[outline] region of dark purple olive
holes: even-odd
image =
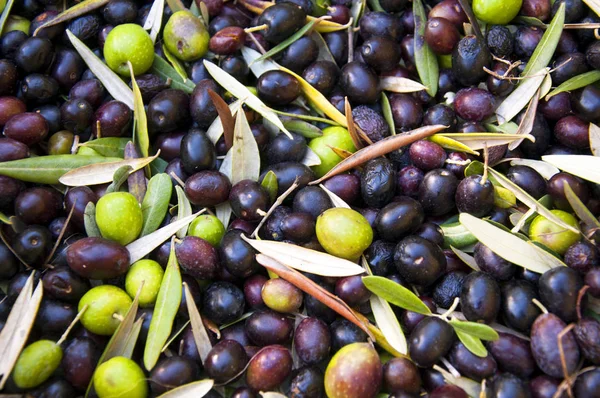
[[[99,80],[94,78],[95,79],[85,79],[78,82],[70,89],[69,94],[69,99],[82,99],[89,103],[93,108],[99,107],[104,99],[105,95],[105,90],[102,84]]]
[[[421,104],[412,96],[405,94],[394,94],[389,96],[389,99],[395,126],[398,131],[407,131],[419,127],[422,121],[423,115],[423,110]]]
[[[573,331],[566,333],[563,332],[567,326],[560,318],[553,314],[547,313],[539,316],[532,326],[531,333],[531,350],[534,358],[539,368],[545,373],[550,376],[558,378],[562,378],[564,374],[559,345],[559,336],[562,337],[562,351],[564,355],[564,362],[566,366],[566,372],[570,374],[575,371],[578,365],[580,357],[580,352],[575,339]]]
[[[380,97],[379,78],[366,64],[355,61],[346,64],[342,69],[339,82],[342,89],[347,96],[349,101],[354,104],[372,104],[379,100]]]
[[[54,298],[66,302],[77,303],[82,296],[90,289],[90,284],[88,280],[81,277],[68,267],[56,267],[56,268],[49,270],[43,275],[42,279],[45,293]]]
[[[208,90],[211,90],[217,94],[221,91],[215,82],[210,79],[205,79],[198,82],[191,95],[190,96],[190,113],[193,120],[202,128],[208,128],[212,122],[218,115],[218,114]]]
[[[583,317],[577,322],[573,331],[578,345],[584,358],[596,365],[600,364],[600,349],[597,343],[600,336],[600,323],[595,319],[587,317]]]
[[[204,240],[195,236],[187,236],[182,239],[181,242],[175,245],[175,253],[182,271],[198,279],[214,279],[217,275],[220,267],[219,258],[217,251],[211,244]]]
[[[71,340],[65,349],[62,360],[62,367],[65,379],[74,387],[80,391],[85,391],[89,384],[100,356],[100,351],[91,339],[83,337],[79,337]]]
[[[49,127],[48,123],[44,117],[38,113],[32,112],[27,112],[13,115],[6,123],[4,127],[4,135],[9,138],[16,140],[28,146],[34,145],[42,141],[47,135],[49,131]]]
[[[331,346],[331,341],[329,329],[326,323],[316,318],[307,317],[300,322],[295,331],[294,346],[299,358],[305,363],[309,365],[316,364],[328,357]]]
[[[426,317],[412,330],[409,340],[409,351],[411,359],[420,367],[430,367],[437,363],[442,357],[446,355],[451,348],[455,338],[454,332],[451,326],[445,321],[436,317]]]
[[[496,361],[500,370],[517,374],[527,377],[533,373],[536,368],[534,359],[528,342],[514,335],[506,333],[499,333],[498,340],[488,342],[487,345],[491,354]]]
[[[480,122],[486,119],[494,113],[494,96],[487,91],[482,89],[472,87],[459,90],[456,94],[454,101],[454,108],[458,116],[467,121],[471,121]]]
[[[419,200],[423,208],[426,213],[435,216],[440,216],[449,212],[455,208],[455,193],[458,185],[458,181],[454,174],[447,170],[441,169],[435,169],[427,173],[423,178],[423,180],[419,187]]]
[[[92,124],[92,133],[97,137],[120,137],[126,134],[130,129],[132,118],[132,113],[128,106],[124,103],[119,101],[114,100],[106,103],[96,110],[94,117],[94,121]]]
[[[589,128],[589,123],[574,115],[564,117],[558,120],[554,128],[554,137],[563,145],[575,149],[584,149],[589,148],[589,136],[588,132]]]
[[[564,267],[557,267],[546,272],[541,276],[538,284],[540,297],[541,302],[547,307],[549,311],[556,315],[566,322],[574,321],[577,317],[577,304],[579,291],[583,286],[583,281],[578,272],[570,268]],[[560,296],[560,300],[556,299]]]
[[[204,368],[208,375],[218,383],[225,383],[235,378],[238,374],[242,372],[248,361],[248,357],[243,347],[237,341],[231,340],[222,340],[211,349],[204,361]]]
[[[463,86],[477,85],[487,75],[482,67],[490,67],[492,59],[490,52],[484,42],[471,34],[462,38],[455,47],[452,53],[452,68],[454,76]]]
[[[412,198],[403,196],[396,199],[381,209],[375,221],[375,227],[379,236],[388,241],[394,242],[417,230],[424,220],[424,213],[420,203]]]
[[[386,391],[390,393],[401,391],[411,394],[418,394],[421,389],[421,377],[418,369],[413,362],[405,358],[391,358],[383,367],[383,386]]]
[[[113,241],[97,237],[88,237],[77,241],[67,248],[67,260],[70,268],[82,277],[93,279],[108,279],[117,277],[124,274],[128,270],[130,261],[129,251],[123,246]]]
[[[548,193],[552,198],[555,206],[559,209],[567,211],[572,211],[571,206],[565,197],[564,190],[565,185],[568,184],[578,198],[584,203],[588,201],[590,194],[588,187],[584,181],[578,177],[567,173],[561,172],[552,176],[548,182]]]
[[[285,344],[290,341],[293,333],[293,320],[282,314],[269,310],[261,310],[253,313],[245,322],[246,333],[253,343],[260,346],[265,346],[273,344]]]
[[[251,360],[246,372],[246,383],[253,389],[260,391],[267,391],[272,390],[279,386],[289,375],[292,369],[292,357],[290,351],[286,348],[280,345],[270,345],[260,350]]]
[[[190,176],[185,182],[185,192],[191,203],[201,207],[210,207],[215,206],[227,201],[231,187],[229,179],[223,174],[217,171],[201,171]]]
[[[491,323],[496,317],[500,309],[501,297],[500,289],[496,281],[487,274],[480,272],[475,272],[468,275],[464,280],[461,292],[460,301],[462,312],[469,321],[478,322]]]
[[[462,374],[475,380],[479,381],[492,376],[497,372],[497,365],[495,360],[489,353],[484,357],[480,357],[470,352],[463,343],[458,341],[454,345],[448,354],[448,358],[451,364]]]
[[[44,187],[33,187],[25,190],[20,193],[15,200],[15,204],[14,209],[15,213],[21,220],[27,224],[47,224],[55,218],[62,209],[62,202],[60,194],[56,191],[50,188]]]
[[[446,260],[442,251],[437,245],[423,238],[413,235],[402,239],[395,248],[394,257],[394,262],[399,273],[407,282],[422,286],[427,286],[433,283],[442,275],[446,268]]]
[[[454,24],[445,18],[434,17],[430,17],[427,21],[425,28],[425,40],[429,46],[436,54],[445,55],[451,54],[453,49],[460,39],[460,35]]]

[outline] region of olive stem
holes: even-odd
[[[572,381],[569,375],[566,362],[562,340],[564,336],[568,333],[574,328],[575,324],[571,324],[566,327],[560,332],[557,337],[561,365],[563,372],[565,381],[567,382],[567,391],[570,398],[573,398],[572,388],[571,387]]]
[[[447,311],[440,315],[441,318],[445,320],[447,320],[454,311],[455,311],[459,304],[459,300],[460,301],[458,297],[455,297],[455,298],[452,305]]]
[[[544,314],[548,314],[548,310],[546,308],[538,299],[534,298],[533,300],[532,298],[532,303],[536,305]]]
[[[117,313],[114,313],[112,316],[113,318],[118,320],[122,322],[124,319],[124,317]]]
[[[589,285],[585,285],[579,290],[578,294],[576,306],[576,309],[578,320],[581,320],[582,316],[581,309],[581,303],[587,291],[590,287]]]
[[[441,362],[445,365],[449,372],[450,373],[451,373],[453,377],[458,378],[462,377],[461,376],[460,372],[455,368],[451,365],[451,364],[446,358],[442,357],[441,360]]]
[[[244,29],[245,33],[249,33],[258,32],[269,28],[267,24],[262,24],[264,25],[260,25],[253,27]]]
[[[252,32],[246,32],[250,38],[257,47],[262,55],[266,54],[266,50],[264,48],[260,43],[255,37]]]
[[[80,139],[79,135],[75,135],[74,138],[73,143],[71,149],[71,154],[76,154],[78,147],[79,147],[79,143]]]
[[[250,236],[251,238],[255,237],[268,218],[276,208],[280,206],[287,197],[299,186],[298,179],[296,179],[294,183],[283,193],[279,196],[270,208],[264,215],[262,219],[259,224]],[[261,211],[259,208],[257,212]]]
[[[181,187],[185,187],[185,183],[173,172],[170,172],[169,174]]]
[[[72,329],[83,315],[88,308],[88,304],[85,304],[81,310],[70,324],[66,330],[57,342],[57,345],[61,345],[67,338],[69,334]]]

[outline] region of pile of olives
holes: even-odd
[[[86,390],[100,397],[154,397],[207,378],[215,383],[204,397],[253,398],[266,391],[293,398],[384,397],[591,398],[600,392],[600,182],[563,171],[541,160],[544,155],[597,155],[600,108],[600,71],[599,10],[594,2],[573,0],[412,0],[425,8],[424,21],[408,0],[167,0],[0,0],[0,300],[0,341],[13,333],[16,302],[30,277],[44,292],[23,348],[13,364],[0,356],[0,368],[11,372],[0,394],[61,398],[87,396]],[[385,323],[374,315],[375,297],[360,275],[332,276],[326,263],[319,275],[302,271],[294,278],[266,270],[250,238],[285,243],[290,255],[297,246],[368,266],[368,272],[413,291],[432,313],[427,316],[392,304]],[[528,78],[526,66],[546,40],[549,24],[565,12],[564,27],[548,64],[552,88],[585,74],[588,85],[571,86],[522,110],[505,126],[495,118],[496,108]],[[489,143],[479,152],[441,140],[423,139],[363,161],[347,172],[330,174],[343,160],[422,126],[444,125],[443,133],[469,134],[524,129],[534,138],[511,147]],[[457,220],[465,212],[546,251],[558,265],[541,274],[506,260],[506,252],[481,242]],[[154,312],[176,261],[183,282],[174,320],[164,320],[171,334],[155,365],[147,366],[144,356]],[[158,155],[147,167],[115,172],[114,182],[62,184],[58,177],[86,163],[96,172],[105,163],[140,157]],[[244,115],[258,152],[247,155],[260,169],[254,178],[235,179],[223,164],[233,159]],[[102,356],[132,307],[141,332],[127,353]],[[481,356],[447,320],[451,318],[486,325],[498,332],[498,338],[483,342]],[[435,66],[438,91],[405,88],[423,80],[423,45]],[[186,288],[201,315],[211,347],[199,347],[186,299]],[[263,112],[213,74],[207,62],[214,64],[264,104]],[[123,97],[119,82],[139,91],[147,127]],[[383,343],[396,323],[406,337],[406,353]],[[160,235],[172,222],[203,210],[190,223],[171,235]],[[285,68],[267,68],[247,55],[273,50],[270,60]],[[131,245],[154,233],[160,241],[145,240],[149,254],[136,257]],[[215,134],[227,104],[234,113],[235,131],[223,121],[223,134]],[[269,108],[288,130],[284,133],[262,115]],[[520,191],[548,209],[545,215],[533,210]],[[339,304],[334,308],[312,293],[316,288]],[[379,326],[367,334],[355,319]],[[488,167],[509,181],[500,187]],[[332,113],[356,125],[348,130]],[[167,183],[151,191],[156,175]],[[483,162],[480,174],[469,166]]]

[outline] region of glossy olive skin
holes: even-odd
[[[329,95],[333,89],[337,81],[339,73],[339,68],[333,62],[322,60],[320,61],[316,61],[305,68],[302,74],[303,78],[316,89],[324,95]]]
[[[422,383],[418,368],[413,362],[405,358],[392,358],[383,365],[383,389],[389,393],[393,393],[399,391],[403,391],[409,394],[417,394],[421,389],[421,385]]]
[[[328,326],[322,321],[316,318],[307,317],[300,322],[295,331],[294,342],[294,346],[299,357],[303,362],[309,365],[316,364],[327,358],[331,347],[331,340]]]
[[[301,8],[294,4],[285,2],[287,3],[278,3],[274,8],[270,7],[261,14],[257,21],[257,25],[267,24],[269,29],[263,31],[264,37],[268,42],[276,44],[284,40],[297,31],[305,24],[306,13]]]
[[[264,170],[259,179],[260,183],[268,171],[272,171],[276,174],[278,185],[278,197],[293,185],[296,179],[300,190],[304,187],[311,181],[315,179],[314,172],[307,166],[301,163],[295,162],[282,162],[268,167]]]
[[[588,201],[590,194],[588,187],[584,181],[578,177],[575,176],[568,173],[561,172],[556,174],[550,178],[547,185],[548,193],[552,198],[556,208],[567,211],[572,211],[571,206],[565,196],[564,191],[565,186],[567,183],[580,200],[585,203]]]
[[[82,277],[93,279],[108,279],[117,277],[124,274],[128,270],[130,261],[129,252],[125,247],[113,241],[97,237],[88,237],[77,241],[67,248],[67,260],[70,268]]]
[[[90,381],[100,356],[100,351],[91,339],[83,337],[79,337],[71,340],[65,349],[62,361],[62,368],[64,372],[65,379],[74,387],[80,391],[85,391]]]
[[[17,50],[15,54],[15,61],[18,66],[27,73],[42,71],[46,69],[51,64],[54,54],[54,49],[52,43],[49,39],[41,37],[30,37],[23,42]]]
[[[236,286],[228,282],[213,282],[204,293],[202,306],[207,317],[219,325],[228,323],[237,319],[243,314],[244,308],[244,296],[242,291]]]
[[[218,115],[217,111],[209,94],[209,89],[218,94],[221,91],[215,82],[209,79],[205,79],[198,82],[191,95],[190,96],[190,111],[192,119],[202,128],[208,128],[212,122]]]
[[[450,308],[454,302],[456,298],[460,296],[461,291],[466,275],[463,271],[450,271],[438,280],[433,291],[433,299],[436,305],[442,308]]]
[[[291,339],[294,329],[293,320],[284,315],[271,310],[261,310],[253,313],[245,322],[245,328],[248,338],[255,344],[261,346],[267,346],[273,344],[287,344]]]
[[[407,282],[423,286],[429,285],[442,275],[446,268],[446,260],[442,251],[437,245],[421,237],[412,235],[405,238],[399,242],[394,251],[394,262],[399,273]]]
[[[389,38],[378,36],[373,36],[366,40],[361,47],[361,54],[364,60],[367,64],[378,72],[382,72],[391,70],[399,63],[401,56],[400,48],[397,42]]]
[[[496,361],[500,370],[525,376],[529,376],[535,371],[536,367],[529,343],[529,342],[511,334],[499,332],[499,340],[486,343],[490,353]]]
[[[49,230],[44,227],[35,225],[23,229],[20,233],[15,236],[13,244],[13,249],[18,256],[29,265],[35,267],[39,267],[45,265],[45,261],[50,252],[52,245],[52,236]]]
[[[426,214],[437,216],[446,214],[454,208],[455,204],[455,193],[459,182],[454,174],[447,170],[441,169],[436,169],[427,173],[423,178],[423,180],[419,187],[419,200]]]
[[[325,372],[325,388],[327,396],[332,398],[355,397],[371,397],[375,396],[381,385],[382,373],[382,367],[380,359],[377,352],[371,344],[365,343],[355,343],[344,347],[333,356]]]
[[[479,357],[469,351],[461,341],[456,341],[448,355],[448,359],[452,364],[461,374],[478,381],[489,377],[495,374],[497,370],[497,364],[493,357],[488,353],[486,357]]]
[[[558,378],[562,377],[563,371],[561,363],[558,341],[559,334],[567,325],[555,315],[549,313],[540,315],[532,325],[531,334],[531,348],[534,359],[540,369],[545,373],[550,376]],[[580,358],[580,352],[575,339],[574,334],[571,330],[562,337],[562,344],[567,372],[572,373],[576,368]]]
[[[294,42],[282,52],[281,57],[279,60],[279,64],[297,73],[301,74],[305,69],[309,65],[316,61],[319,54],[319,49],[315,41],[310,36],[304,36]]]
[[[424,213],[419,202],[407,196],[403,196],[396,199],[381,209],[375,221],[375,227],[379,236],[384,239],[393,242],[398,240],[415,231],[424,222]]]
[[[357,326],[345,319],[339,319],[331,323],[330,327],[332,350],[332,352],[336,352],[342,347],[346,345],[358,342],[366,342],[368,336]]]
[[[579,291],[583,285],[583,281],[578,272],[570,268],[564,267],[552,269],[542,275],[538,283],[541,302],[547,307],[549,311],[556,315],[566,322],[571,322],[577,318],[577,300]],[[562,298],[559,300],[555,299],[558,297]]]
[[[253,389],[261,391],[267,391],[272,390],[279,386],[287,376],[291,373],[292,367],[292,357],[290,351],[285,347],[278,345],[270,345],[260,350],[251,360],[246,372],[246,384]]]
[[[49,270],[43,275],[42,279],[45,293],[54,298],[63,301],[73,303],[77,303],[82,296],[90,289],[90,284],[88,280],[81,277],[69,268],[62,266]]]
[[[327,194],[321,188],[310,186],[299,190],[294,198],[293,205],[293,210],[296,212],[301,212],[311,214],[315,220],[322,213],[326,210],[333,207],[333,205]]]
[[[470,35],[462,38],[452,52],[452,68],[454,76],[458,82],[465,86],[475,85],[485,77],[487,73],[483,70],[483,66],[490,67],[492,59],[491,55],[485,43],[478,40],[476,36]]]
[[[64,202],[65,209],[69,211],[74,207],[72,218],[72,221],[81,231],[84,227],[84,214],[85,208],[89,202],[96,203],[98,199],[97,195],[88,187],[74,187],[68,190],[65,195]]]
[[[316,224],[314,218],[308,213],[291,213],[285,216],[284,216],[281,222],[281,231],[284,237],[295,242],[302,243],[308,242],[315,237],[315,230]]]
[[[9,138],[16,140],[28,146],[31,146],[41,142],[46,137],[49,132],[49,125],[45,118],[40,114],[32,112],[27,112],[12,116],[6,123],[4,127],[4,135]]]
[[[196,129],[192,129],[182,138],[180,155],[184,170],[184,171],[190,175],[200,171],[214,169],[216,165],[216,152],[213,144],[203,131]]]
[[[97,138],[101,134],[102,137],[122,137],[129,129],[132,122],[132,113],[128,106],[122,102],[118,101],[111,101],[104,104],[97,109],[94,115],[94,122],[92,125],[92,132]],[[98,122],[100,125],[100,131],[98,131]]]
[[[60,108],[61,114],[61,120],[64,127],[70,131],[77,135],[87,133],[91,128],[93,121],[94,114],[92,106],[86,100],[79,98],[73,98],[65,102]]]
[[[342,89],[348,97],[349,101],[354,104],[374,104],[380,97],[379,80],[376,74],[366,65],[357,61],[353,61],[343,66],[341,73],[339,82]]]
[[[175,245],[175,254],[182,271],[198,279],[213,279],[218,275],[219,269],[219,258],[217,250],[208,242],[195,236],[186,236],[181,241]]]
[[[383,12],[369,12],[364,14],[360,21],[360,35],[365,40],[373,36],[378,36],[387,37],[398,42],[402,39],[403,29],[396,16]]]
[[[425,40],[436,54],[445,55],[451,54],[454,47],[461,37],[457,29],[448,19],[433,17],[433,18],[429,18],[425,27]]]
[[[323,396],[324,392],[324,376],[321,370],[313,365],[309,367],[303,367],[298,370],[293,372],[293,375],[288,393],[289,398],[317,398]]]
[[[185,126],[188,122],[190,115],[189,98],[187,94],[180,90],[174,89],[167,89],[154,96],[148,105],[147,113],[148,127],[150,133],[152,134],[169,132]]]
[[[35,187],[24,190],[20,193],[15,200],[15,205],[14,207],[15,215],[21,218],[21,220],[27,224],[46,224],[58,216],[59,212],[62,208],[61,198],[58,192],[46,187]]]
[[[431,367],[449,352],[455,339],[453,328],[447,322],[435,317],[427,317],[420,322],[413,330],[408,340],[410,357],[419,367]]]
[[[222,340],[212,348],[204,362],[204,368],[209,376],[219,383],[227,382],[235,377],[243,370],[249,359],[242,345],[236,341],[232,340]]]
[[[272,139],[267,146],[266,153],[267,160],[269,164],[274,164],[288,161],[301,162],[307,151],[307,144],[305,138],[298,134],[292,133],[291,134],[293,138],[291,139],[285,134],[279,134]]]
[[[493,321],[498,313],[500,308],[501,300],[500,288],[493,278],[484,273],[478,272],[474,272],[467,276],[462,287],[460,299],[461,307],[464,315],[469,321],[489,323]]]
[[[229,195],[230,204],[234,213],[237,217],[247,221],[259,221],[262,217],[259,211],[267,212],[270,200],[268,194],[265,188],[261,186],[258,182],[250,180],[243,180],[233,185]]]
[[[17,259],[5,244],[0,244],[0,279],[8,279],[14,276],[19,270],[20,265]]]
[[[79,81],[84,70],[84,63],[82,59],[76,51],[68,49],[62,49],[57,52],[55,60],[54,60],[50,74],[58,83],[63,90],[69,90],[73,85]]]
[[[328,33],[323,35],[323,37],[338,67],[342,67],[347,63],[348,57],[348,41],[346,36],[343,32],[340,31]]]
[[[369,161],[365,164],[361,176],[361,195],[364,201],[368,206],[375,207],[381,207],[390,201],[394,196],[396,189],[396,172],[392,162],[384,158],[378,158]]]
[[[531,300],[537,297],[534,287],[529,282],[516,280],[506,283],[502,288],[502,304],[501,308],[503,317],[507,324],[518,331],[527,332],[530,330],[532,324],[540,313],[539,309]]]
[[[22,113],[26,112],[27,108],[25,103],[20,99],[16,97],[10,96],[0,97],[0,126],[4,126],[9,119],[14,116]]]

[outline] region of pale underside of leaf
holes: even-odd
[[[212,347],[211,341],[205,328],[200,314],[187,284],[185,282],[184,285],[186,303],[191,325],[193,336],[202,364],[205,360]]]
[[[271,391],[267,392],[262,392],[261,390],[260,395],[264,398],[286,398],[286,396],[285,395],[278,392]]]
[[[228,226],[229,225],[229,221],[231,217],[232,211],[232,209],[229,203],[230,202],[225,202],[216,206],[215,210],[215,214],[218,219],[222,222],[224,226]]]
[[[103,62],[80,40],[67,29],[66,33],[70,41],[89,68],[102,83],[106,90],[110,93],[113,98],[126,104],[132,111],[134,107],[133,92],[122,79]]]
[[[411,79],[393,76],[380,77],[380,88],[383,90],[398,93],[408,93],[421,91],[427,89],[427,87],[418,82],[411,80]]]
[[[231,158],[232,164],[231,179],[231,183],[235,184],[242,180],[249,179],[256,181],[260,174],[260,156],[258,146],[248,123],[245,113],[238,110],[234,129],[233,144],[231,151]]]
[[[212,379],[207,379],[198,381],[181,386],[171,390],[159,396],[159,398],[202,398],[213,388],[214,382]]]
[[[580,219],[582,221],[587,225],[592,228],[600,228],[600,222],[590,211],[574,192],[568,183],[565,183],[564,188],[565,197],[573,209],[573,210]]]
[[[590,9],[596,13],[596,15],[600,16],[600,0],[583,0],[584,3],[590,7]]]
[[[471,268],[476,271],[480,271],[480,267],[479,266],[476,262],[474,258],[474,257],[463,251],[459,249],[452,246],[450,246],[450,248],[458,258],[466,264]]]
[[[241,51],[244,59],[249,66],[254,75],[258,78],[264,73],[268,71],[275,70],[279,70],[279,65],[275,62],[269,59],[266,59],[261,61],[257,61],[261,54],[253,49],[248,47],[243,47]]]
[[[549,68],[546,68],[534,75],[528,78],[522,83],[507,97],[504,100],[496,110],[495,112],[500,124],[511,121],[528,104],[540,87],[545,77],[549,73]]]
[[[402,354],[407,354],[408,350],[406,339],[397,318],[388,302],[375,295],[371,295],[370,300],[370,305],[377,325],[390,345]]]
[[[548,155],[542,156],[542,160],[549,163],[562,170],[597,184],[600,184],[600,157],[585,155]]]
[[[543,84],[537,90],[533,96],[523,116],[518,128],[517,135],[533,137],[529,134],[533,128],[538,106],[539,99]],[[511,142],[508,146],[508,150],[514,151],[522,142],[524,138],[522,138]],[[534,138],[532,142],[536,142]]]
[[[309,147],[307,147],[307,150],[305,155],[301,162],[303,164],[310,167],[311,166],[316,166],[321,164],[321,160],[317,154]]]
[[[547,181],[554,175],[560,172],[560,170],[554,166],[546,162],[538,160],[526,159],[515,158],[510,160],[511,165],[515,166],[516,165],[520,165],[527,166],[532,168],[542,175]]]
[[[480,384],[472,380],[465,377],[455,377],[449,372],[434,364],[434,369],[440,372],[443,376],[446,381],[450,384],[455,385],[461,388],[472,398],[480,398],[481,390]]]
[[[334,207],[337,207],[350,209],[351,207],[342,199],[337,195],[326,188],[323,184],[319,184],[319,187],[325,191],[325,192],[329,197]]]
[[[593,155],[596,156],[600,156],[600,127],[593,123],[590,123],[589,128],[589,135],[590,149]]]
[[[184,191],[180,186],[176,186],[176,193],[178,201],[177,209],[178,211],[177,215],[177,219],[184,219],[192,214],[192,208],[191,204]],[[187,224],[180,229],[176,233],[177,237],[181,239],[185,237],[187,233]]]
[[[483,149],[487,146],[489,148],[495,146],[510,144],[520,140],[527,139],[532,142],[535,142],[535,137],[527,133],[523,135],[515,134],[493,133],[470,133],[466,134],[462,133],[439,133],[435,134],[453,139],[467,146],[473,150],[479,150]]]
[[[154,0],[143,27],[146,30],[150,30],[150,36],[153,42],[156,42],[162,23],[162,19],[164,10],[165,0]]]
[[[358,265],[350,261],[333,256],[329,254],[308,249],[292,244],[281,242],[261,240],[253,240],[244,237],[245,240],[255,249],[261,253],[270,257],[287,266],[301,271],[323,276],[341,277],[362,274],[365,270]]]
[[[129,159],[116,162],[98,163],[85,166],[69,171],[59,178],[60,183],[67,186],[82,186],[95,185],[112,182],[114,174],[118,169],[124,166],[131,166],[133,172],[143,168],[157,158],[159,153],[155,155],[150,157],[135,159]]]

